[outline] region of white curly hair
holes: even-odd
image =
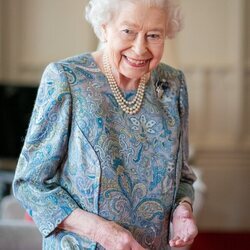
[[[182,29],[183,25],[183,18],[180,9],[179,5],[175,4],[175,0],[90,0],[86,7],[85,12],[85,17],[87,21],[91,24],[97,37],[102,41],[103,39],[101,29],[102,25],[106,24],[112,20],[113,15],[121,9],[121,4],[125,2],[141,2],[148,6],[152,6],[157,7],[164,9],[167,17],[166,28],[167,32],[166,36],[171,39],[174,38],[177,33]]]

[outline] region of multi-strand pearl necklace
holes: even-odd
[[[142,103],[145,91],[145,86],[147,79],[147,74],[143,75],[140,81],[137,92],[135,96],[132,101],[127,101],[123,95],[122,94],[112,73],[111,67],[110,65],[108,56],[104,53],[103,56],[103,62],[104,72],[108,80],[108,82],[110,86],[116,100],[118,104],[124,112],[131,115],[136,113],[140,110]]]

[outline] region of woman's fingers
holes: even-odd
[[[193,243],[194,239],[182,239],[178,237],[174,239],[172,239],[169,241],[169,245],[172,247],[183,247],[189,245],[191,245]]]
[[[198,231],[192,212],[189,208],[183,205],[179,205],[176,209],[174,213],[173,220],[173,237],[169,242],[170,246],[173,247],[181,247],[192,244],[194,239],[197,235]]]
[[[183,246],[192,244],[192,243],[198,232],[196,226],[194,226],[193,227],[192,222],[190,222],[186,224],[181,223],[180,222],[174,230],[174,236],[169,242],[170,246]]]

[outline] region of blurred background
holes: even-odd
[[[201,182],[197,187],[199,200],[197,207],[197,221],[202,238],[204,233],[213,237],[208,239],[218,239],[219,235],[229,235],[231,239],[250,243],[250,194],[250,78],[250,0],[178,0],[181,4],[185,18],[184,30],[173,40],[167,40],[163,61],[184,71],[188,82],[190,109],[190,140],[191,150],[190,161],[199,175]],[[0,200],[4,200],[5,196],[11,192],[10,187],[16,163],[27,127],[40,79],[45,66],[50,62],[80,53],[96,50],[98,42],[91,28],[83,18],[84,6],[87,2],[83,0],[0,0],[0,163]],[[244,246],[233,247],[225,245],[217,249],[234,249],[245,250]],[[27,247],[22,249],[37,249]],[[206,249],[200,246],[196,249]],[[4,205],[2,210],[7,209]]]

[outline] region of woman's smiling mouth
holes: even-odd
[[[130,65],[134,67],[143,67],[150,61],[148,60],[138,60],[130,58],[124,55],[124,57],[128,63]]]

